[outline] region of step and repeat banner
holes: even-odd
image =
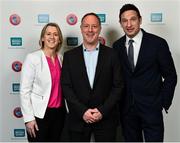
[[[2,76],[2,59],[0,59],[0,66],[1,64],[0,71],[1,71],[0,74],[0,127],[1,125],[0,130],[0,142],[2,138],[2,125],[1,127],[2,123],[2,100],[1,102],[2,98],[2,91],[1,93],[2,89],[2,85],[1,87],[2,83],[2,80],[1,82]],[[0,55],[1,57],[2,49],[2,40],[1,42],[2,38],[2,27],[0,23]],[[0,21],[2,21],[2,11],[1,6],[2,8],[2,4],[0,1]]]
[[[97,13],[101,20],[102,24],[102,30],[99,38],[100,42],[112,47],[112,43],[124,34],[118,21],[119,9],[126,3],[133,3],[140,9],[142,16],[143,23],[142,26],[145,30],[163,37],[168,41],[175,63],[178,74],[180,70],[180,43],[178,39],[180,31],[180,18],[177,14],[180,8],[180,2],[177,0],[105,0],[1,0],[0,3],[0,60],[0,142],[8,141],[9,142],[20,142],[26,141],[26,134],[21,111],[19,98],[20,78],[22,64],[27,53],[31,52],[39,48],[38,44],[41,30],[44,25],[49,22],[55,22],[59,24],[63,33],[64,41],[62,51],[61,49],[62,55],[66,51],[82,43],[82,39],[80,29],[80,22],[83,15],[88,12],[93,12]],[[164,114],[165,122],[165,141],[180,141],[180,114],[178,101],[180,100],[179,96],[180,92],[179,85],[177,85],[173,104],[168,114]]]

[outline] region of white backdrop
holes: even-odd
[[[0,58],[0,67],[1,65],[0,69],[1,73],[0,71],[0,142],[2,138],[2,125],[1,127],[2,123],[2,115],[3,117],[2,112],[2,85],[1,87],[2,83],[2,79],[1,81],[2,77],[1,74],[2,76],[2,68],[3,70],[2,63],[2,59]],[[2,35],[2,26],[0,26],[0,56],[1,58],[2,52],[2,41],[1,43]],[[2,3],[0,3],[0,23],[2,23],[2,19],[1,21],[2,15],[2,11],[1,6],[2,8]]]
[[[81,18],[86,12],[93,12],[105,15],[106,19],[104,23],[102,23],[102,29],[101,36],[105,38],[107,46],[112,46],[112,43],[121,36],[124,34],[118,22],[119,9],[126,3],[134,3],[140,10],[142,15],[143,21],[142,27],[148,32],[151,32],[163,37],[168,41],[178,74],[180,71],[180,39],[179,41],[180,33],[180,17],[176,15],[180,14],[180,1],[176,0],[103,0],[33,0],[0,0],[0,28],[1,26],[0,35],[0,111],[0,141],[25,141],[27,137],[23,135],[24,128],[25,129],[22,118],[18,118],[12,114],[15,108],[20,106],[19,101],[19,93],[12,90],[12,83],[19,83],[20,77],[20,72],[14,72],[11,67],[12,63],[15,61],[23,61],[27,53],[39,48],[38,43],[40,32],[45,23],[41,23],[38,20],[38,14],[45,14],[49,16],[49,22],[55,22],[59,24],[62,30],[64,38],[64,44],[61,52],[71,47],[66,44],[67,37],[78,37],[78,44],[81,44],[81,36],[79,27]],[[180,106],[178,103],[180,99],[179,95],[180,93],[179,83],[176,88],[174,100],[168,114],[164,114],[165,124],[165,141],[180,141],[180,112],[179,110]],[[66,21],[67,15],[72,13],[75,14],[78,19],[77,24],[73,25],[69,25]],[[20,16],[21,20],[20,24],[15,26],[9,22],[9,17],[13,14],[17,14]],[[22,46],[12,46],[9,39],[13,37],[22,37]],[[162,21],[158,22],[152,22],[151,17],[152,13],[162,14]]]

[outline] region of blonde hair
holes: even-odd
[[[49,23],[47,24],[43,27],[43,28],[41,32],[39,43],[39,44],[42,50],[43,48],[44,50],[44,41],[42,41],[43,38],[45,34],[46,30],[48,26],[56,27],[57,31],[58,31],[59,41],[60,41],[58,45],[57,44],[56,52],[58,52],[59,51],[61,47],[63,42],[63,38],[61,30],[58,24],[54,23]]]

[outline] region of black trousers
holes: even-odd
[[[88,128],[82,131],[74,131],[70,130],[69,133],[70,142],[90,142],[91,140],[92,135],[91,137],[92,134],[94,136],[93,140],[95,140],[95,142],[115,142],[116,140],[116,134],[117,128],[115,127],[111,127],[109,128]]]
[[[31,142],[59,142],[61,139],[61,134],[64,126],[65,114],[65,108],[63,107],[59,108],[47,108],[44,118],[42,119],[36,117],[36,121],[39,129],[40,130],[36,132],[36,138],[32,138],[27,132],[28,141]]]
[[[133,107],[129,110],[129,112],[123,115],[122,116],[122,125],[123,133],[125,140],[125,141],[130,142],[144,142],[142,141],[149,142],[163,142],[164,132],[164,127],[162,111],[161,109],[157,109],[153,108],[152,109],[148,109],[148,112],[143,109],[140,109],[135,106],[131,106]]]

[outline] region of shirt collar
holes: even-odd
[[[131,38],[129,38],[126,34],[126,45],[128,45],[129,40],[132,39],[133,39],[135,43],[136,43],[136,42],[141,40],[143,36],[142,30],[140,30],[135,37]]]
[[[98,51],[99,49],[100,44],[99,41],[96,47],[97,48],[95,48],[91,51]],[[84,43],[83,45],[82,43],[83,49],[84,52],[88,51],[85,47]]]

